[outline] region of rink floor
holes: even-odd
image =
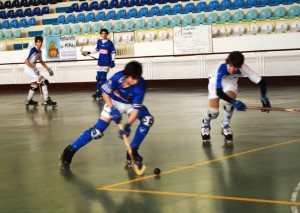
[[[75,154],[70,171],[61,171],[58,166],[58,156],[66,146],[74,141],[82,132],[95,124],[101,111],[101,102],[93,101],[90,96],[91,92],[50,92],[53,100],[58,102],[58,109],[45,111],[41,106],[36,109],[30,108],[26,110],[24,102],[27,93],[1,93],[0,100],[0,163],[0,212],[57,213],[55,212],[80,213],[108,212],[131,213],[147,212],[164,213],[182,212],[221,213],[262,213],[270,212],[275,213],[300,212],[300,154],[300,112],[276,112],[264,113],[257,111],[235,112],[231,124],[234,134],[234,147],[224,146],[223,137],[220,132],[220,122],[222,118],[222,109],[219,117],[212,122],[212,146],[203,146],[200,133],[201,120],[207,109],[207,89],[154,89],[148,91],[144,102],[155,118],[155,122],[140,150],[148,169],[142,177],[136,176],[132,170],[124,170],[123,163],[125,156],[125,145],[117,136],[118,126],[112,122],[102,139],[93,141]],[[267,90],[272,106],[300,108],[299,87],[277,87]],[[260,106],[259,87],[242,87],[238,97],[248,105]],[[152,171],[158,167],[162,172],[160,176],[155,176]],[[37,93],[34,99],[40,102],[41,97]]]

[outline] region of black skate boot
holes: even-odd
[[[36,106],[38,106],[38,102],[33,100],[33,99],[28,100],[26,99],[25,105],[27,106],[31,105]]]
[[[102,99],[103,101],[101,91],[97,90],[97,92],[92,95],[92,96],[95,102],[97,99],[101,101]]]
[[[55,108],[57,105],[57,103],[52,101],[50,97],[49,96],[47,101],[44,101],[44,106],[46,110],[48,106],[52,106],[52,108]]]
[[[139,155],[138,150],[136,149],[132,149],[132,154],[135,162],[138,167],[141,168],[143,165],[142,160],[143,162],[143,157]],[[132,165],[132,160],[128,152],[126,152],[126,159],[128,160],[126,160],[124,165],[127,167],[131,167]]]
[[[77,151],[73,150],[72,146],[70,145],[66,147],[63,152],[59,157],[60,163],[59,165],[62,170],[69,169],[70,167],[71,162],[73,157],[76,152]]]

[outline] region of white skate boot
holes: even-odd
[[[201,134],[203,142],[204,143],[210,143],[210,138],[211,140],[210,134],[210,130],[211,128],[209,124],[205,124],[203,123],[201,127]]]
[[[227,143],[233,143],[233,134],[231,128],[228,124],[223,124],[222,122],[221,127],[222,127],[221,131],[221,134],[224,135],[224,142]]]

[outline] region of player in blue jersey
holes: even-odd
[[[260,86],[261,96],[261,100],[263,107],[271,107],[270,102],[266,94],[267,90],[266,88],[266,84],[262,77],[253,70],[246,64],[244,62],[244,57],[242,53],[238,51],[234,51],[229,54],[225,62],[218,65],[217,69],[212,72],[209,76],[209,81],[208,88],[209,92],[208,96],[209,102],[209,109],[205,115],[202,121],[201,132],[203,141],[205,142],[210,141],[210,130],[211,128],[210,123],[212,119],[216,119],[219,114],[219,100],[222,99],[225,101],[224,106],[224,110],[223,119],[221,123],[221,132],[225,138],[225,142],[232,142],[233,138],[233,134],[229,124],[235,108],[239,111],[244,111],[246,108],[245,104],[240,100],[236,100],[238,89],[238,78],[243,76],[248,77],[251,81]],[[264,110],[265,112],[269,112],[268,110]]]
[[[98,97],[101,101],[101,87],[103,83],[107,80],[107,74],[110,68],[112,68],[115,66],[114,59],[115,61],[116,51],[114,45],[107,37],[109,33],[107,29],[101,29],[100,34],[102,39],[97,40],[97,45],[94,51],[83,51],[82,53],[85,57],[89,54],[91,54],[99,52],[98,64],[98,68],[96,77],[97,87],[97,91],[92,96],[95,101]]]
[[[29,76],[31,83],[31,87],[28,94],[25,105],[36,105],[39,103],[35,101],[34,102],[33,97],[35,93],[38,89],[38,83],[42,88],[43,95],[44,101],[43,105],[49,105],[53,106],[56,105],[56,102],[53,102],[49,96],[48,88],[49,82],[45,77],[41,75],[39,70],[37,69],[36,64],[39,61],[42,65],[48,71],[50,76],[54,75],[53,71],[49,68],[43,60],[42,57],[42,53],[41,49],[43,42],[43,37],[41,36],[36,36],[35,39],[35,47],[31,48],[31,49],[27,58],[25,61],[24,72]]]
[[[145,81],[142,77],[142,66],[139,62],[131,61],[125,67],[122,71],[118,72],[102,85],[101,89],[103,98],[105,104],[101,113],[100,118],[92,128],[86,130],[70,145],[66,147],[60,157],[61,162],[60,165],[61,169],[68,169],[72,160],[74,154],[81,148],[94,139],[98,139],[102,138],[106,129],[109,125],[112,119],[117,124],[121,122],[122,114],[126,113],[128,117],[127,123],[124,125],[124,129],[119,131],[120,139],[125,133],[128,137],[131,131],[131,126],[137,118],[140,121],[130,145],[133,152],[133,157],[137,163],[141,163],[143,159],[139,154],[138,150],[142,142],[148,133],[155,120],[148,110],[143,104],[143,101],[146,89],[145,85]],[[130,157],[127,152],[126,157],[129,162],[130,161]]]

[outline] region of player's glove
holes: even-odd
[[[123,139],[123,135],[126,135],[128,137],[130,134],[131,130],[130,126],[131,128],[131,124],[127,123],[126,125],[125,123],[123,130],[119,130],[119,136],[122,140]]]
[[[111,114],[111,119],[117,124],[119,124],[121,122],[122,118],[122,116],[120,112],[114,107],[112,107],[111,109],[110,116]]]
[[[87,56],[88,55],[92,53],[89,51],[83,51],[82,54],[83,56]]]
[[[271,107],[270,101],[269,100],[267,96],[262,96],[261,98],[262,106],[265,107]],[[262,110],[260,111],[265,112],[269,113],[269,110]]]
[[[114,61],[111,61],[109,67],[110,65],[110,69],[111,68],[115,67],[115,65]]]
[[[238,100],[232,100],[231,103],[238,111],[245,111],[246,105],[242,102]]]
[[[39,76],[40,75],[40,71],[35,67],[34,69],[33,67],[33,71],[35,72],[35,74]]]
[[[48,68],[47,71],[48,71],[50,76],[53,76],[54,75],[54,71],[53,73],[52,69]]]

